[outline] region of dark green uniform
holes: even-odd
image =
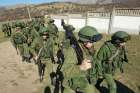
[[[94,58],[95,51],[94,51],[93,47],[90,47],[90,49],[87,49],[84,45],[85,42],[97,42],[93,40],[91,40],[88,38],[86,37],[91,37],[95,36],[99,34],[94,28],[88,26],[83,28],[79,31],[79,34],[78,34],[80,38],[79,37],[79,41],[81,41],[81,43],[79,43],[79,45],[83,53],[80,53],[84,55],[82,56],[81,57],[82,61],[80,65],[76,65],[78,62],[78,58],[76,57],[80,57],[76,55],[76,51],[71,47],[65,48],[63,49],[64,55],[64,64],[61,69],[64,74],[64,79],[63,84],[65,88],[64,89],[64,93],[75,93],[76,91],[84,93],[95,93],[95,89],[93,83],[95,84],[96,80],[96,72],[95,63],[96,65]],[[82,70],[80,67],[85,60],[87,60],[91,62],[92,63],[92,67],[91,68],[86,70]],[[102,38],[98,39],[99,40]]]
[[[99,62],[102,69],[102,73],[104,78],[105,78],[109,88],[110,93],[116,93],[117,88],[116,86],[115,79],[114,81],[113,77],[118,70],[121,70],[119,71],[123,72],[123,65],[124,61],[128,60],[126,58],[125,50],[124,47],[120,46],[118,46],[120,45],[118,44],[128,41],[123,39],[128,38],[129,35],[125,32],[119,31],[120,32],[116,32],[112,37],[112,40],[110,41],[105,42],[103,46],[100,49],[97,54],[97,56],[98,62]]]
[[[29,54],[26,52],[29,52],[27,48],[26,41],[27,43],[27,38],[25,37],[21,31],[15,31],[12,35],[11,39],[12,43],[17,50],[18,48],[20,55],[23,57],[27,55],[25,54]],[[20,30],[22,29],[17,29]]]
[[[81,71],[79,66],[75,64],[79,63],[78,62],[75,52],[75,50],[70,46],[70,42],[71,41],[67,40],[63,42],[65,42],[65,44],[63,46],[64,59],[64,63],[61,69],[61,72],[63,72],[63,78],[64,76],[63,80],[64,78],[63,83],[64,88],[65,86],[64,91],[64,93],[75,93],[74,91],[78,90],[79,87],[79,91],[81,91],[85,93],[94,93],[94,87],[90,85],[86,77],[87,73],[86,71]],[[90,91],[92,92],[89,92]]]
[[[41,76],[40,79],[42,82],[43,78],[45,78],[46,85],[50,86],[51,88],[51,82],[50,73],[53,72],[53,65],[52,61],[54,60],[53,51],[54,53],[53,48],[53,42],[51,38],[48,38],[44,40],[42,37],[37,37],[39,38],[35,38],[32,43],[31,46],[31,53],[33,54],[34,58],[37,57],[39,58],[37,59],[39,59],[37,63],[38,65],[39,76]]]
[[[2,30],[4,34],[4,36],[7,36],[7,28],[6,24],[2,24]]]
[[[49,35],[52,40],[54,48],[54,57],[56,57],[58,49],[59,49],[59,43],[58,30],[57,26],[54,24],[54,20],[53,19],[49,19],[46,27],[47,27]]]

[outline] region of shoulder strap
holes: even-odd
[[[118,55],[119,55],[120,50],[119,49],[119,48],[115,50],[115,48],[114,50],[110,42],[107,42],[105,43],[109,49],[111,53],[111,57],[108,58],[108,61],[112,63],[112,60]]]

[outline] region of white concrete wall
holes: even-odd
[[[99,32],[103,33],[107,33],[108,32],[109,20],[110,19],[104,18],[88,18],[87,23],[87,25],[95,27]]]
[[[83,19],[69,19],[68,23],[69,21],[69,24],[73,25],[76,29],[79,29],[85,26],[85,21],[87,20]]]
[[[114,17],[113,30],[110,32],[116,32],[118,30],[124,30],[131,34],[138,34],[140,30],[140,17],[125,16],[116,16]]]
[[[122,30],[127,32],[131,34],[139,34],[140,30],[140,17],[124,16],[115,16],[114,19],[112,27],[112,29],[111,33],[113,33],[119,30]],[[87,21],[87,25],[95,27],[99,32],[104,33],[108,33],[109,22],[109,18],[88,18]],[[82,18],[68,18],[70,19],[65,19],[65,22],[72,25],[76,28],[76,31],[78,31],[78,30],[86,25],[86,19]],[[58,17],[57,19],[53,19],[55,20],[55,24],[57,25],[60,30],[64,30],[63,29],[61,25],[61,18],[59,19]]]
[[[64,20],[67,25],[68,22],[68,24],[72,25],[76,28],[76,32],[77,31],[81,28],[85,26],[85,19],[80,18],[82,19],[75,19],[71,18],[67,20]],[[63,27],[61,25],[61,19],[53,19],[56,21],[54,22],[59,29],[59,30],[63,30]]]

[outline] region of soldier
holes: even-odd
[[[50,18],[48,21],[47,26],[47,27],[49,30],[49,34],[55,38],[56,37],[58,37],[58,29],[56,25],[54,24],[54,20]]]
[[[47,78],[46,80],[48,85],[51,85],[50,73],[53,71],[53,65],[52,63],[54,60],[53,52],[54,54],[53,47],[53,41],[50,40],[53,40],[49,37],[48,30],[46,29],[41,29],[44,31],[41,31],[41,37],[35,38],[32,43],[31,46],[31,52],[33,55],[34,59],[35,59],[37,64],[38,64],[39,71],[40,81],[42,81],[44,77],[44,73],[45,75],[46,79]],[[45,72],[45,68],[47,68],[46,70]]]
[[[23,33],[26,37],[27,38],[29,38],[30,34],[31,36],[31,31],[29,30],[31,30],[27,25],[25,28],[24,27],[22,31]]]
[[[96,78],[94,74],[96,74],[96,67],[95,69],[96,61],[94,59],[94,53],[95,55],[94,46],[94,42],[95,42],[99,41],[102,37],[103,36],[99,33],[97,31],[94,27],[86,26],[80,30],[78,34],[79,38],[79,39],[78,43],[82,51],[82,53],[80,53],[84,56],[78,55],[76,55],[76,51],[73,48],[75,48],[74,45],[72,49],[72,47],[70,47],[70,39],[69,42],[69,46],[68,44],[66,45],[67,47],[63,49],[64,55],[64,64],[61,69],[62,73],[63,71],[64,77],[63,83],[64,89],[64,93],[73,93],[77,92],[84,93],[95,93],[95,91],[94,86],[90,83],[96,83],[93,81],[97,81],[94,79]],[[79,62],[81,64],[75,65],[78,63],[78,58],[76,57],[79,57],[80,58],[82,62]],[[75,45],[77,45],[76,43]]]
[[[5,38],[7,35],[7,28],[6,24],[2,24],[2,33],[3,31]]]
[[[58,30],[57,26],[54,24],[54,20],[52,18],[48,18],[46,28],[47,26],[48,32],[49,30],[49,35],[51,38],[49,39],[53,39],[51,41],[53,42],[54,50],[54,56],[57,60],[57,52],[59,48],[59,43]],[[54,60],[54,62],[55,62],[55,61]]]
[[[6,23],[2,25],[2,30],[4,33],[4,35],[8,37],[11,36],[12,32],[12,31],[11,27],[9,23]]]
[[[16,26],[16,22],[15,21],[11,23],[13,25],[11,25],[13,33],[15,30]]]
[[[7,35],[10,37],[12,33],[12,29],[10,24],[8,22],[7,24],[7,28],[8,32],[7,30]]]
[[[119,31],[115,33],[112,36],[110,41],[105,42],[98,52],[97,55],[97,59],[99,62],[101,66],[102,70],[103,78],[99,79],[96,85],[98,89],[100,85],[103,80],[104,79],[105,79],[108,85],[108,86],[110,93],[117,93],[117,89],[115,81],[113,78],[113,77],[116,73],[117,71],[118,73],[118,70],[122,72],[123,72],[123,63],[128,61],[127,58],[125,51],[125,44],[129,39],[130,41],[130,37],[129,34],[123,31]]]
[[[11,41],[14,47],[16,48],[18,54],[19,53],[21,57],[22,55],[22,61],[24,61],[24,54],[27,52],[23,49],[26,48],[24,46],[27,40],[27,39],[23,34],[21,31],[21,30],[20,26],[16,25],[17,26],[15,32],[12,34]]]
[[[63,27],[64,30],[65,28],[65,39],[70,39],[70,41],[73,36],[74,35],[73,32],[75,29],[72,25],[65,24],[64,19],[61,19],[61,24]]]

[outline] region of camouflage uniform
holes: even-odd
[[[110,93],[117,93],[117,89],[116,84],[113,78],[113,77],[118,70],[121,70],[119,71],[123,72],[123,65],[124,61],[127,61],[124,47],[119,46],[120,43],[124,43],[124,42],[128,41],[130,36],[125,32],[121,31],[119,31],[115,33],[112,36],[112,40],[105,42],[103,46],[100,49],[97,54],[98,63],[99,61],[102,69],[103,76],[105,79],[108,85]],[[98,85],[102,82],[103,78],[100,82],[96,82],[98,83],[97,86],[98,87],[100,86]]]
[[[31,33],[29,32],[31,32],[29,27],[25,27],[25,29],[24,27],[22,31],[23,33],[26,37],[27,39],[29,37]]]
[[[93,43],[101,39],[101,34],[98,33],[95,28],[88,26],[86,26],[81,29],[78,34],[79,36],[79,44],[82,51],[83,56],[81,56],[82,61],[81,64],[77,65],[76,65],[78,62],[77,56],[75,51],[72,47],[71,48],[69,43],[69,47],[63,48],[64,56],[64,64],[61,69],[64,75],[64,79],[63,83],[64,87],[64,93],[75,93],[77,90],[77,92],[88,93],[95,93],[95,90],[94,85],[90,84],[92,83],[96,84],[95,83],[96,76],[93,74],[96,74],[95,65],[93,64],[96,64],[94,60],[94,55],[95,53],[93,47],[92,47],[89,49],[87,49],[84,45],[84,43],[89,42]],[[85,60],[91,61],[92,67],[86,70],[81,70],[80,66],[84,63]],[[95,38],[98,34],[98,40]],[[92,38],[94,39],[89,39]],[[68,42],[70,43],[70,41]]]
[[[27,48],[26,41],[27,43],[27,38],[25,37],[21,31],[21,28],[20,27],[16,27],[16,30],[12,35],[11,39],[12,43],[17,50],[19,50],[20,55],[22,56],[22,60],[24,61],[24,56],[27,56],[25,55],[29,53],[26,52],[29,52]]]
[[[39,76],[41,76],[40,79],[41,82],[45,77],[45,81],[48,86],[52,88],[51,84],[51,80],[50,75],[53,71],[53,65],[52,61],[54,61],[54,58],[53,53],[54,53],[53,49],[54,45],[53,47],[53,42],[51,38],[48,37],[48,38],[44,40],[43,37],[45,35],[49,36],[48,35],[48,34],[47,30],[44,30],[45,32],[42,31],[42,33],[40,33],[42,37],[39,37],[34,39],[31,45],[31,50],[30,50],[34,57],[34,58],[37,57],[39,58],[35,60],[38,60],[37,65],[38,63],[38,66]]]
[[[7,28],[6,24],[2,24],[2,30],[4,34],[4,36],[7,36]]]
[[[7,31],[5,32],[7,32],[7,36],[11,36],[12,32],[12,31],[11,27],[9,23],[6,24]]]
[[[49,34],[49,35],[52,40],[51,41],[53,42],[54,50],[54,57],[56,57],[58,49],[59,49],[59,43],[58,30],[57,26],[54,24],[54,20],[50,18],[49,20],[48,18],[48,22],[46,27],[47,27]]]

